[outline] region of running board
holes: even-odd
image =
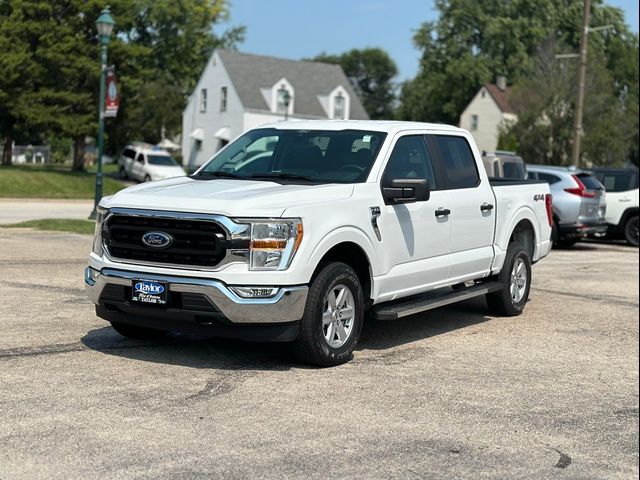
[[[385,321],[394,320],[426,311],[468,299],[480,296],[503,289],[505,284],[494,281],[489,282],[484,282],[473,286],[458,290],[445,289],[445,292],[438,291],[430,292],[417,296],[389,303],[373,306],[372,310],[376,320],[381,320]]]

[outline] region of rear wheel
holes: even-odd
[[[631,217],[626,221],[624,229],[624,235],[626,240],[629,245],[637,247],[639,246],[639,218],[636,214],[636,216]]]
[[[167,334],[167,332],[160,330],[143,327],[117,322],[110,322],[116,332],[125,337],[135,339],[152,339],[161,337]]]
[[[572,238],[570,239],[560,239],[553,245],[562,248],[568,248],[572,247],[580,241],[580,239],[578,238]]]
[[[147,174],[144,178],[144,182],[149,182],[151,181],[151,177],[148,175]]]
[[[125,167],[124,169],[124,166],[121,166],[119,169],[119,174],[120,178],[125,180],[129,178],[128,177]]]
[[[349,361],[362,329],[364,309],[363,289],[356,273],[348,264],[333,262],[324,266],[312,282],[307,299],[304,315],[300,323],[300,333],[294,344],[295,353],[301,360],[317,366],[326,367],[338,365]]]
[[[516,316],[521,314],[528,299],[531,283],[531,259],[526,249],[521,244],[513,242],[509,245],[503,267],[497,279],[504,287],[500,290],[486,295],[486,297],[489,308],[496,314],[506,316]]]

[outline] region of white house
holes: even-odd
[[[476,142],[480,151],[494,152],[497,146],[501,127],[508,124],[517,122],[517,117],[508,101],[512,90],[506,84],[506,77],[498,76],[495,84],[490,83],[483,85],[461,114],[459,126],[470,131]]]
[[[262,124],[293,119],[369,119],[367,114],[340,66],[322,63],[281,59],[217,49],[211,56],[183,112],[182,151],[184,162],[192,168],[202,164],[227,143],[245,131]]]

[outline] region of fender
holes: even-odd
[[[356,227],[350,226],[346,226],[330,231],[315,247],[308,259],[308,264],[313,266],[312,271],[313,273],[322,259],[331,249],[341,243],[349,242],[355,244],[361,248],[367,258],[371,271],[371,280],[373,283],[375,275],[379,274],[380,267],[375,260],[376,258],[374,245],[368,235],[362,230]],[[312,280],[310,274],[308,281]]]
[[[533,210],[530,206],[526,205],[520,207],[512,217],[509,224],[505,227],[496,232],[495,247],[495,256],[492,268],[492,273],[498,272],[502,267],[510,239],[516,227],[521,221],[526,220],[530,222],[533,228],[534,234],[534,255],[533,262],[539,255],[539,244],[538,240],[541,234],[539,222]]]

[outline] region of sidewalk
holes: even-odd
[[[32,199],[0,198],[0,225],[16,223],[29,220],[59,218],[72,219],[88,219],[93,207],[93,200],[69,200],[47,199]]]

